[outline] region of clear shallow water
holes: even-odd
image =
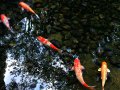
[[[41,58],[43,57],[46,51],[45,52],[45,48],[36,38],[32,37],[31,36],[33,42],[36,46],[34,47],[37,47],[33,49],[29,48],[31,47],[30,45],[31,43],[29,41],[30,38],[29,38],[22,33],[23,32],[28,32],[29,26],[29,20],[26,18],[23,19],[19,22],[22,23],[22,27],[21,28],[22,32],[16,35],[16,39],[14,39],[18,42],[15,46],[14,45],[12,49],[8,50],[7,51],[6,67],[4,77],[5,75],[4,80],[6,87],[7,90],[14,89],[21,90],[25,89],[26,90],[53,90],[56,88],[53,85],[53,83],[49,81],[47,81],[41,78],[39,75],[41,73],[43,72],[42,67],[40,68],[36,66],[35,68],[39,68],[38,69],[34,69],[34,67],[31,68],[33,70],[37,70],[32,72],[38,72],[40,73],[37,75],[33,75],[28,72],[27,70],[27,66],[25,66],[25,64],[26,56],[22,53],[27,52],[25,51],[29,49],[31,50],[27,53],[32,55],[28,57],[34,60],[31,61],[33,62],[37,62],[39,66],[43,61]],[[55,56],[52,61],[51,64],[52,67],[56,68],[60,68],[67,73],[68,71],[66,67],[65,69],[65,66],[59,56]],[[24,46],[27,48],[19,48],[19,45],[23,44],[21,43],[26,43],[26,42],[28,43]],[[34,30],[34,26],[32,25],[30,26],[32,26],[30,31],[32,32]],[[17,54],[16,53],[20,54],[18,56],[16,60],[14,57]],[[23,41],[21,42],[19,42],[22,37],[23,39]],[[58,81],[54,81],[55,84]],[[35,54],[32,54],[33,53]]]
[[[18,89],[16,90],[22,90],[24,88],[26,90],[34,90],[32,89],[37,90],[47,90],[45,89],[50,90],[54,90],[51,88],[47,88],[49,87],[53,87],[52,83],[49,83],[45,82],[41,77],[41,79],[36,76],[36,77],[32,75],[29,74],[29,72],[25,71],[25,67],[23,61],[24,63],[24,59],[21,58],[20,61],[14,60],[16,59],[11,58],[10,54],[8,52],[7,57],[6,64],[6,68],[4,76],[5,76],[4,79],[5,85],[7,86],[6,89],[8,90],[12,87],[12,83],[13,83],[13,87],[16,88]],[[42,88],[39,87],[42,86]]]
[[[119,32],[119,23],[114,22],[118,22],[110,17],[110,16],[114,17],[113,13],[107,14],[106,14],[109,10],[105,8],[103,12],[101,8],[97,8],[106,3],[97,3],[100,1],[94,2],[89,2],[81,1],[76,2],[75,0],[69,1],[64,0],[63,2],[59,2],[53,1],[50,5],[48,13],[42,9],[40,15],[42,15],[41,19],[42,23],[37,21],[33,16],[26,17],[27,15],[19,22],[16,23],[19,28],[14,35],[10,33],[6,34],[2,39],[2,41],[0,41],[0,45],[5,45],[9,44],[13,47],[7,49],[6,53],[7,57],[6,61],[5,76],[4,80],[6,85],[7,85],[6,89],[15,88],[25,89],[50,90],[48,89],[55,90],[55,89],[62,90],[85,90],[82,86],[77,80],[73,72],[68,71],[69,65],[72,66],[73,60],[65,57],[61,58],[59,54],[46,47],[39,42],[36,38],[37,35],[42,35],[49,39],[52,38],[58,39],[62,44],[62,46],[66,48],[68,47],[75,50],[75,53],[79,54],[82,63],[86,69],[84,76],[86,82],[91,85],[97,85],[96,90],[101,90],[101,81],[96,82],[97,70],[100,66],[92,61],[98,59],[99,65],[104,58],[108,63],[108,65],[111,71],[111,81],[107,81],[105,89],[108,90],[120,89],[119,82],[120,84],[119,75],[119,71],[117,67],[116,69],[116,64],[114,65],[111,64],[108,59],[110,58],[114,63],[119,63],[119,37],[120,39]],[[88,54],[92,54],[89,50],[94,50],[94,58]],[[61,39],[52,34],[56,34],[60,33],[62,40]],[[108,22],[113,23],[112,29],[110,28]],[[108,2],[108,7],[115,5],[109,3]],[[112,58],[110,54],[112,50]],[[87,51],[88,55],[84,53]],[[112,7],[110,11],[112,12]]]
[[[15,88],[18,90],[24,90],[22,89],[29,90],[34,90],[32,89],[37,90],[53,90],[56,88],[52,85],[54,84],[50,82],[47,82],[43,79],[41,78],[37,75],[31,75],[26,69],[26,67],[24,63],[25,61],[24,62],[24,57],[22,57],[21,55],[20,60],[16,60],[13,58],[12,57],[10,53],[7,53],[6,66],[4,77],[4,80],[6,87],[7,90],[10,90],[10,88],[16,89]],[[59,62],[56,60],[58,59],[60,60],[59,57],[57,57],[51,62],[53,67],[56,68],[60,68],[66,72],[66,73],[68,72],[63,64],[61,64],[61,61]],[[37,71],[41,72],[43,71],[38,71],[41,69],[37,69]],[[42,61],[37,61],[37,63],[39,63]],[[55,62],[57,61],[57,63],[55,63]],[[53,65],[54,62],[55,64]],[[56,80],[55,82],[57,82]]]

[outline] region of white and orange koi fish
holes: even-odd
[[[56,46],[55,46],[49,41],[41,36],[38,36],[37,39],[42,43],[47,46],[48,46],[53,49],[59,52],[60,53],[62,53],[62,50],[57,48]]]
[[[8,30],[12,30],[11,29],[8,19],[5,15],[6,14],[2,14],[0,15],[1,21],[8,29]]]
[[[104,90],[104,86],[107,79],[107,73],[111,71],[107,68],[107,64],[104,60],[101,65],[101,68],[98,69],[98,71],[101,71],[101,75],[102,83],[102,90]]]
[[[82,85],[90,90],[95,90],[95,87],[94,89],[95,86],[90,86],[86,84],[83,78],[82,74],[83,72],[82,71],[84,68],[84,66],[82,66],[79,59],[77,57],[74,61],[74,65],[72,69],[73,70],[74,70],[77,78]]]

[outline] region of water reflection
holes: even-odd
[[[21,24],[22,31],[21,31],[14,36],[15,42],[17,42],[13,47],[7,50],[6,71],[4,75],[5,75],[4,82],[5,80],[6,88],[8,90],[14,90],[12,89],[19,90],[34,90],[32,89],[39,90],[53,90],[62,88],[63,89],[69,85],[68,81],[72,75],[75,79],[74,74],[70,75],[69,72],[67,65],[69,65],[65,63],[63,57],[62,60],[58,53],[54,53],[54,51],[50,50],[50,48],[45,47],[35,38],[37,37],[32,36],[32,31],[34,31],[35,27],[35,26],[30,23],[31,22],[29,19],[25,18],[22,20],[21,20],[19,24]],[[108,59],[109,57],[109,56],[108,52],[112,52],[105,47],[109,47],[105,45],[107,45],[108,42],[110,45],[109,37],[105,38],[104,38],[101,43],[99,43],[97,50],[93,53],[94,55],[94,62],[95,60],[99,61],[96,65],[100,65],[100,63],[103,58]],[[114,39],[116,42],[115,36]],[[68,86],[67,90],[69,88]],[[29,30],[30,29],[31,29],[33,30]],[[32,25],[29,25],[30,24]],[[32,28],[29,28],[30,27]],[[99,57],[99,60],[98,59]]]
[[[60,77],[59,76],[54,74],[57,73],[54,71],[58,69],[60,69],[60,72],[58,72],[59,74],[62,70],[63,73],[67,73],[68,71],[67,67],[65,66],[63,61],[61,60],[59,56],[50,50],[49,50],[40,43],[36,38],[37,37],[32,36],[32,32],[35,28],[33,24],[31,24],[31,21],[25,17],[25,18],[21,20],[18,24],[19,25],[21,25],[21,31],[14,36],[15,42],[16,42],[14,46],[11,48],[7,50],[6,69],[4,76],[5,76],[4,81],[5,81],[6,89],[9,90],[14,90],[12,89],[19,90],[52,90],[59,86],[60,86],[60,81],[56,80]],[[26,32],[30,34],[25,34]],[[55,68],[55,70],[53,69]],[[53,77],[54,76],[56,77]],[[64,84],[64,81],[63,82]]]
[[[110,10],[106,9],[102,11],[101,6],[101,4],[99,9],[98,1],[93,2],[98,4],[93,5],[91,1],[90,2],[82,1],[77,1],[73,0],[68,2],[67,0],[66,0],[62,2],[50,1],[49,9],[48,12],[43,9],[40,9],[40,14],[42,26],[34,17],[29,14],[20,15],[23,17],[26,16],[19,23],[15,24],[18,28],[19,29],[15,30],[15,34],[8,33],[3,36],[5,37],[1,37],[0,45],[8,45],[13,46],[7,50],[7,57],[8,57],[6,61],[7,66],[6,67],[5,77],[4,79],[6,84],[6,88],[10,90],[17,89],[22,90],[26,89],[27,90],[33,89],[40,90],[47,90],[51,89],[52,90],[56,89],[67,90],[80,90],[84,90],[80,85],[75,76],[74,77],[74,73],[68,72],[68,68],[67,66],[74,62],[70,59],[66,61],[66,55],[65,57],[61,59],[61,58],[57,52],[55,54],[50,48],[44,47],[41,43],[37,41],[36,36],[44,34],[46,38],[47,37],[51,37],[49,36],[54,33],[55,34],[60,33],[60,35],[62,35],[61,43],[65,49],[68,47],[75,50],[75,53],[79,53],[79,55],[83,64],[87,67],[87,73],[88,75],[85,74],[87,78],[85,79],[93,83],[97,84],[92,76],[96,77],[96,67],[92,65],[91,61],[91,57],[90,57],[86,55],[87,60],[83,60],[86,58],[82,58],[82,54],[87,53],[85,52],[90,53],[93,49],[97,49],[93,53],[94,58],[93,61],[98,65],[100,65],[100,62],[104,59],[105,59],[109,62],[116,67],[116,66],[120,67],[119,50],[120,49],[119,44],[120,37],[119,34],[119,28],[112,30],[107,23],[110,23],[114,21],[112,17],[110,21],[109,20],[110,17],[106,13]],[[113,77],[116,77],[118,73],[114,76],[113,74],[111,85],[107,85],[109,89],[109,86],[115,88],[117,79]],[[96,44],[102,39],[102,40],[96,48]],[[100,88],[100,85],[98,85],[98,88]],[[109,6],[113,5],[109,3],[110,5]],[[105,13],[100,13],[102,12],[106,12]],[[91,75],[91,78],[88,77]],[[110,16],[112,16],[111,14],[110,12]],[[54,37],[55,39],[58,37]],[[103,27],[105,26],[106,28]],[[93,67],[92,69],[90,68]],[[115,67],[110,67],[113,68]],[[90,70],[95,70],[93,71]]]
[[[7,56],[6,65],[7,63],[6,70],[6,71],[4,75],[5,75],[4,82],[5,80],[6,88],[8,90],[12,90],[10,89],[14,90],[12,89],[19,90],[30,90],[34,89],[37,90],[41,90],[43,88],[45,90],[45,89],[49,90],[48,87],[48,86],[52,87],[52,84],[50,83],[45,82],[41,77],[40,79],[36,76],[30,75],[29,72],[27,72],[25,68],[26,68],[24,65],[24,57],[22,57],[22,55],[20,60],[22,61],[18,61],[11,57],[11,54],[8,53]],[[51,88],[50,90],[52,90]]]
[[[31,24],[31,21],[26,17],[20,21],[19,24],[23,24],[22,25],[21,29],[22,31],[18,33],[15,34],[17,35],[14,35],[14,39],[16,43],[14,44],[12,48],[7,51],[6,69],[4,81],[5,81],[6,87],[7,90],[13,90],[13,88],[18,90],[18,89],[20,90],[27,89],[27,90],[31,88],[31,89],[34,88],[38,90],[40,89],[38,89],[41,85],[46,88],[48,87],[46,86],[50,84],[48,83],[41,79],[41,80],[39,79],[38,81],[38,77],[36,77],[28,75],[28,72],[27,72],[25,67],[24,64],[25,61],[23,61],[27,58],[27,59],[31,58],[32,59],[38,59],[38,58],[40,59],[44,53],[43,53],[45,48],[42,44],[38,42],[36,38],[32,36],[33,37],[29,38],[29,35],[25,35],[24,32],[31,32],[35,29],[34,28],[33,24]],[[7,34],[9,35],[4,36],[6,40],[5,41],[8,39],[11,39],[11,34]],[[6,43],[1,41],[0,44],[2,45]],[[32,47],[37,46],[34,48]],[[33,43],[35,44],[30,44]],[[27,41],[27,45],[26,43]],[[30,57],[28,58],[26,57]],[[29,30],[31,31],[28,31]],[[37,44],[39,45],[36,45]],[[26,53],[28,54],[25,54]]]
[[[44,74],[44,67],[40,66],[43,62],[46,62],[42,60],[37,61],[37,64],[38,62],[38,66],[34,67],[33,65],[31,68],[28,66],[30,66],[30,62],[29,65],[25,64],[27,63],[25,60],[24,56],[21,55],[19,60],[17,60],[13,58],[11,53],[8,51],[7,55],[6,66],[5,77],[4,79],[6,87],[7,90],[14,90],[12,89],[19,90],[34,90],[32,89],[37,90],[53,90],[56,88],[52,85],[56,83],[57,85],[58,81],[56,79],[52,80],[50,79],[50,81],[44,80],[41,76],[43,72]],[[55,56],[50,64],[51,64],[51,68],[52,67],[63,70],[66,74],[68,71],[68,69],[64,67],[66,67],[63,63],[59,56]],[[29,73],[28,67],[31,69],[32,69],[32,73],[30,72]],[[49,73],[51,79],[53,77],[51,74],[50,75]],[[36,61],[32,61],[33,63],[36,62]],[[34,72],[34,75],[32,74]]]

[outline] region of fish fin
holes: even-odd
[[[9,16],[7,19],[10,20]]]
[[[96,90],[95,87],[97,86],[89,86],[88,89],[91,90]]]
[[[21,10],[24,11],[25,11],[25,9],[21,7]]]
[[[62,50],[60,49],[58,49],[58,51],[61,55],[62,54]]]
[[[98,71],[101,71],[101,68],[99,68]]]
[[[13,33],[15,33],[12,27],[11,26],[10,31]]]
[[[70,69],[73,71],[74,70],[74,66]]]
[[[80,68],[83,70],[86,68],[83,66]]]
[[[110,73],[110,70],[108,68],[107,71],[108,72]]]
[[[35,15],[37,19],[39,19],[41,18],[36,14]]]
[[[102,90],[104,90],[104,87],[102,87]]]

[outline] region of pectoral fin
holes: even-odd
[[[73,71],[74,70],[74,66],[70,69]]]
[[[108,70],[107,68],[107,72],[110,72],[109,68]]]
[[[84,66],[81,67],[83,71],[85,68]]]
[[[21,10],[24,11],[25,9],[21,7]]]
[[[10,18],[7,19],[10,20]]]
[[[98,71],[101,71],[101,68],[99,68]]]

